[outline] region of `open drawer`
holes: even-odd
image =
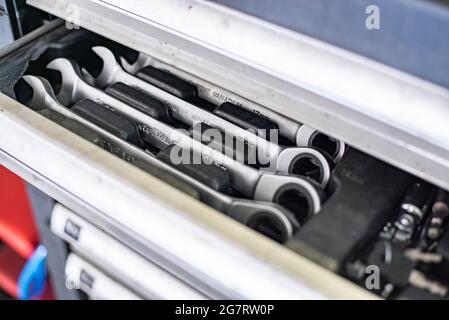
[[[329,272],[325,271],[303,258],[185,195],[161,181],[146,174],[39,115],[9,97],[1,95],[1,129],[7,134],[2,134],[2,164],[18,174],[26,180],[144,256],[162,266],[211,298],[301,298],[338,297],[342,294],[349,297],[365,296],[364,292],[348,282]],[[61,22],[55,22],[39,31],[43,33],[35,41],[49,41],[67,32]],[[321,283],[327,284],[333,281],[340,283],[322,291],[313,289]],[[278,279],[270,282],[271,289],[267,291],[267,279]]]
[[[427,127],[427,123],[444,123],[448,118],[449,94],[445,90],[364,59],[225,8],[202,1],[127,1],[126,5],[113,1],[30,0],[30,4],[125,46],[144,53],[258,103],[299,122],[313,126],[325,133],[339,138],[358,149],[442,188],[449,188],[448,135],[444,126]],[[30,49],[43,47],[72,32],[62,21],[54,21],[0,52],[0,65],[6,80],[1,89],[8,95],[0,95],[0,162],[7,167],[88,221],[210,298],[256,299],[375,298],[372,294],[327,269],[340,272],[339,268],[318,258],[309,250],[308,258],[319,262],[321,267],[293,251],[305,252],[304,246],[289,245],[289,249],[270,240],[125,162],[38,114],[13,99],[15,83],[24,71],[20,69],[24,59],[30,59]],[[350,90],[343,85],[336,87],[337,82],[346,83],[336,76],[358,77],[358,89]],[[410,112],[397,119],[397,112],[389,108],[392,104],[404,107],[405,98]],[[368,91],[362,92],[374,81],[380,85],[375,91],[382,93],[363,100]],[[324,65],[316,72],[304,67],[307,63]],[[33,49],[32,59],[37,60],[44,50]],[[424,100],[428,108],[425,114],[421,113]],[[341,68],[349,68],[351,73],[341,73]],[[269,50],[262,44],[270,40]]]

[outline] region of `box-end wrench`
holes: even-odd
[[[190,125],[201,122],[226,132],[230,132],[234,135],[241,138],[251,146],[253,146],[264,155],[270,155],[271,163],[276,164],[276,172],[285,173],[292,173],[302,175],[306,175],[307,171],[311,167],[316,167],[321,174],[318,178],[319,183],[324,187],[330,176],[330,170],[327,170],[329,165],[326,158],[319,151],[305,147],[299,148],[290,148],[286,149],[259,137],[251,132],[243,129],[209,112],[197,107],[138,78],[124,71],[118,63],[114,55],[109,49],[102,47],[94,47],[93,49],[103,60],[103,70],[97,78],[89,77],[95,85],[103,88],[117,82],[122,82],[133,87],[136,87],[145,92],[161,100],[169,106],[175,118]]]
[[[276,172],[286,174],[304,174],[304,167],[305,159],[309,159],[307,169],[312,165],[318,167],[321,174],[318,180],[321,186],[326,186],[330,178],[330,164],[325,156],[317,150],[307,147],[284,148],[274,143],[268,141],[251,132],[229,122],[207,111],[185,101],[161,89],[130,74],[123,70],[112,51],[104,47],[95,47],[91,49],[103,60],[103,69],[96,78],[92,77],[85,69],[84,71],[88,79],[93,79],[93,84],[103,89],[115,83],[122,83],[137,88],[162,101],[170,108],[173,117],[180,121],[192,126],[200,122],[229,133],[237,137],[242,139],[259,152],[258,154],[267,155],[270,162],[276,164]]]
[[[126,71],[132,74],[136,74],[145,67],[149,66],[166,71],[193,84],[197,89],[198,97],[216,105],[220,105],[226,102],[228,102],[266,118],[279,125],[280,135],[300,147],[305,146],[313,146],[328,152],[334,159],[337,163],[343,157],[345,150],[345,143],[336,139],[330,137],[306,125],[297,122],[265,107],[217,86],[192,74],[186,72],[145,54],[139,53],[137,60],[131,64],[123,57],[121,59],[121,64]]]
[[[319,212],[323,195],[322,190],[315,186],[315,183],[297,176],[277,175],[267,174],[244,165],[231,159],[211,148],[196,141],[187,135],[143,113],[91,86],[81,79],[74,62],[63,58],[59,58],[51,62],[47,67],[60,72],[62,81],[58,99],[65,104],[71,104],[84,99],[94,100],[104,107],[115,111],[136,122],[142,133],[152,136],[161,149],[173,144],[201,155],[209,162],[227,169],[230,177],[232,187],[248,197],[257,200],[278,203],[289,208],[295,208],[298,203],[304,203],[300,210],[293,212],[296,216],[310,215]]]
[[[147,154],[136,147],[132,147],[129,143],[136,143],[134,137],[120,135],[116,131],[117,137],[109,133],[105,135],[98,134],[98,132],[104,133],[103,129],[99,130],[88,122],[68,109],[59,104],[57,101],[50,83],[44,78],[32,76],[23,76],[24,81],[28,83],[33,90],[31,100],[25,103],[33,110],[40,113],[48,118],[88,140],[92,143],[102,148],[120,158],[139,167],[143,170],[169,184],[192,197],[199,199],[199,194],[186,183],[176,177],[154,167],[144,165],[144,159],[148,158]],[[66,119],[57,120],[55,114]],[[74,123],[78,124],[79,128],[75,128]],[[45,113],[45,111],[51,111],[54,113]],[[114,139],[109,139],[112,135]],[[127,139],[128,143],[122,139]]]
[[[210,188],[189,176],[182,173],[151,155],[143,151],[72,112],[57,101],[50,83],[46,79],[33,76],[24,76],[24,80],[33,88],[33,95],[28,105],[34,110],[48,109],[76,122],[83,126],[96,132],[102,140],[99,146],[104,148],[109,152],[123,159],[145,171],[152,174],[175,187],[181,187],[181,191],[193,196],[192,189],[199,194],[200,200],[236,220],[281,242],[288,240],[299,226],[299,224],[290,211],[279,205],[266,202],[233,198],[222,194]],[[171,183],[174,177],[176,183]]]

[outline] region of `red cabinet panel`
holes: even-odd
[[[37,230],[28,197],[25,183],[17,176],[0,165],[0,239],[24,258],[28,258],[33,252],[39,242],[39,238]]]

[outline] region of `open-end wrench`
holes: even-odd
[[[329,162],[323,154],[317,150],[307,147],[284,148],[274,143],[272,143],[260,137],[255,134],[192,104],[181,99],[167,92],[124,71],[116,59],[112,51],[104,47],[95,47],[92,49],[103,61],[103,67],[98,77],[94,78],[85,70],[84,71],[88,79],[93,80],[91,84],[101,88],[105,88],[115,83],[123,83],[129,86],[137,88],[165,103],[170,109],[173,117],[180,121],[192,126],[198,123],[204,123],[210,126],[221,130],[242,139],[257,150],[261,155],[267,155],[270,162],[276,164],[275,172],[286,174],[304,174],[304,169],[314,165],[319,169],[320,175],[317,179],[321,186],[326,186],[330,178],[331,171]],[[308,159],[308,165],[304,167],[305,159]]]
[[[46,79],[33,76],[24,76],[24,80],[33,88],[33,95],[29,105],[33,110],[49,109],[77,122],[81,125],[94,130],[103,140],[102,146],[108,151],[135,165],[145,171],[154,172],[154,170],[146,170],[150,167],[154,167],[170,176],[174,177],[189,186],[200,195],[200,200],[214,208],[228,215],[234,219],[254,229],[270,236],[280,242],[284,242],[290,238],[299,226],[297,221],[289,210],[279,205],[272,203],[233,198],[222,194],[210,188],[151,155],[132,145],[74,113],[57,101],[50,83]]]
[[[226,168],[229,174],[232,187],[248,197],[257,200],[278,203],[289,208],[294,207],[299,203],[305,203],[301,208],[307,207],[306,211],[308,215],[316,213],[320,210],[323,193],[313,182],[297,176],[267,174],[240,163],[193,139],[183,132],[177,130],[143,113],[91,86],[82,80],[74,62],[63,58],[59,58],[51,62],[47,67],[60,72],[62,80],[61,88],[57,98],[64,104],[72,104],[84,99],[90,99],[111,110],[115,111],[136,122],[142,133],[152,136],[161,149],[174,144],[183,149],[191,150],[216,165]],[[292,210],[295,215],[299,213]]]
[[[345,146],[344,142],[331,138],[308,126],[292,120],[276,112],[215,85],[192,74],[188,73],[145,54],[139,53],[137,60],[131,65],[125,58],[121,57],[121,63],[124,69],[131,74],[135,74],[145,67],[149,66],[166,71],[176,76],[193,84],[197,89],[198,97],[217,105],[221,105],[222,103],[229,102],[274,122],[279,126],[280,135],[300,147],[305,146],[313,146],[328,152],[337,163],[345,153]]]

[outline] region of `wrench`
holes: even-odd
[[[33,96],[28,106],[35,110],[49,109],[90,129],[94,130],[101,138],[104,142],[102,144],[106,150],[116,155],[120,155],[125,160],[144,170],[153,167],[173,177],[189,186],[198,193],[202,201],[215,209],[224,213],[236,220],[254,229],[262,232],[267,230],[271,231],[269,235],[280,242],[284,242],[288,240],[299,226],[298,222],[289,210],[279,205],[272,203],[233,198],[220,193],[210,188],[189,176],[182,173],[151,155],[132,145],[92,123],[74,113],[62,105],[57,101],[50,83],[46,79],[33,76],[23,76],[24,80],[33,88]],[[147,170],[151,173],[156,170]]]
[[[197,89],[199,97],[216,105],[220,105],[225,102],[229,102],[274,122],[279,126],[280,134],[291,142],[300,147],[309,146],[313,146],[327,151],[337,163],[343,157],[345,150],[345,143],[327,136],[308,126],[294,121],[275,112],[265,107],[217,86],[196,76],[181,70],[150,56],[140,53],[137,59],[132,65],[123,57],[120,58],[123,68],[131,74],[135,74],[145,67],[150,66],[170,73],[193,84]]]
[[[276,172],[286,174],[290,173],[297,174],[305,173],[303,164],[307,162],[307,167],[314,166],[319,168],[320,175],[318,181],[322,187],[325,187],[329,181],[331,172],[329,163],[324,155],[314,149],[307,147],[285,148],[261,138],[255,134],[231,123],[207,111],[185,101],[167,92],[124,71],[111,51],[104,47],[95,47],[91,49],[103,60],[103,69],[96,79],[84,70],[87,79],[94,80],[91,84],[99,87],[104,88],[115,83],[122,83],[137,88],[162,101],[169,107],[172,112],[173,116],[182,122],[192,126],[200,122],[204,123],[212,127],[220,129],[225,132],[230,132],[235,136],[241,138],[251,146],[253,146],[264,155],[269,155],[270,163],[276,163]]]
[[[79,70],[74,62],[63,58],[59,58],[50,62],[47,68],[61,72],[62,83],[58,98],[63,104],[70,104],[85,99],[89,99],[95,101],[104,107],[115,111],[136,122],[143,133],[153,136],[155,141],[159,141],[162,148],[174,144],[183,149],[191,150],[196,153],[204,156],[204,159],[224,168],[228,171],[232,187],[251,199],[277,203],[287,207],[291,204],[304,203],[307,208],[293,213],[300,216],[306,213],[306,217],[316,213],[320,210],[323,193],[316,187],[314,182],[295,176],[266,174],[229,158],[213,149],[191,138],[186,134],[175,129],[143,113],[91,86],[81,79]]]

